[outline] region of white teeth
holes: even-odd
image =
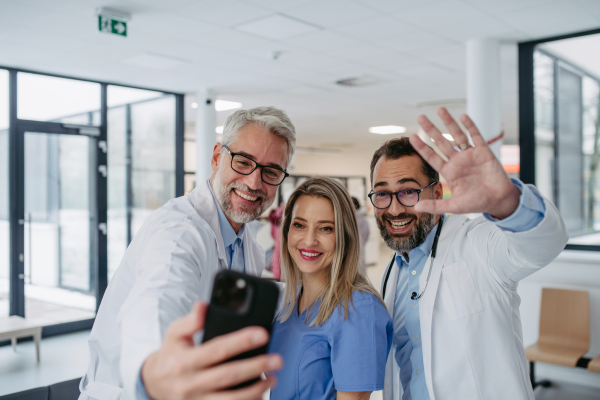
[[[389,221],[394,229],[400,229],[407,226],[408,225],[413,221],[411,220],[406,220],[408,221],[398,222]]]
[[[301,251],[301,254],[305,255],[303,256],[312,257],[316,257],[320,255],[322,253],[311,253],[303,251]]]
[[[253,197],[246,195],[235,189],[234,188],[235,193],[241,197],[247,200],[251,201],[255,201],[259,198],[257,197]]]

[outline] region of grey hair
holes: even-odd
[[[285,112],[274,107],[258,107],[246,110],[239,110],[230,115],[225,122],[222,137],[221,144],[229,147],[233,143],[237,140],[240,130],[247,125],[251,124],[255,124],[279,137],[285,139],[287,146],[287,163],[288,166],[295,151],[296,135],[294,126]]]

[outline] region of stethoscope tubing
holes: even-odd
[[[437,247],[443,224],[444,220],[443,216],[440,216],[440,218],[434,239],[430,255],[431,259],[428,271],[427,277],[423,291],[417,296],[415,291],[411,296],[411,300],[417,300],[421,298],[424,294],[427,288],[430,277],[431,276],[432,266],[436,255]],[[382,297],[385,299],[386,290],[390,274],[396,259],[396,255],[394,255],[392,259],[388,268],[384,282],[383,289]]]

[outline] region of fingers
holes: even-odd
[[[248,387],[236,390],[223,392],[206,397],[207,400],[243,400],[258,399],[262,398],[262,394],[268,389],[274,386],[277,382],[275,377],[270,377]]]
[[[426,162],[434,168],[439,173],[444,166],[446,161],[441,158],[433,149],[422,141],[418,136],[413,134],[409,138],[410,143]]]
[[[424,115],[420,115],[418,118],[418,123],[429,136],[434,140],[436,145],[442,152],[446,157],[450,158],[457,153],[457,152],[452,145],[441,133],[429,119]]]
[[[478,129],[474,123],[468,115],[464,114],[461,117],[461,121],[465,127],[469,132],[475,146],[486,146],[487,144],[485,140],[481,135]]]
[[[469,140],[467,136],[462,130],[454,119],[450,114],[446,108],[440,107],[437,113],[446,127],[448,128],[449,132],[452,136],[456,145],[464,144],[465,143],[469,143]]]
[[[269,335],[264,328],[256,327],[249,327],[229,334],[219,336],[193,349],[187,356],[188,363],[191,368],[199,369],[208,367],[225,361],[241,353],[266,345],[269,339]]]
[[[183,317],[176,320],[170,325],[165,336],[164,343],[167,344],[183,341],[193,346],[193,335],[203,328],[207,307],[206,303],[200,302],[196,302],[193,306],[192,311]]]
[[[415,211],[421,213],[421,212],[433,214],[454,213],[463,213],[450,198],[449,200],[420,200],[414,207]]]
[[[268,355],[264,355],[242,360],[229,362],[207,370],[197,376],[192,383],[196,388],[210,388],[211,391],[216,391],[226,389],[247,381],[253,379],[259,378],[263,372],[271,372],[279,370],[283,365],[282,359],[279,355],[273,354]]]

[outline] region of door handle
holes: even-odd
[[[107,224],[105,223],[100,223],[98,224],[98,228],[102,233],[102,234],[106,236],[107,234]]]
[[[102,174],[103,178],[106,178],[107,176],[107,166],[105,165],[99,165],[98,168],[99,173]]]

